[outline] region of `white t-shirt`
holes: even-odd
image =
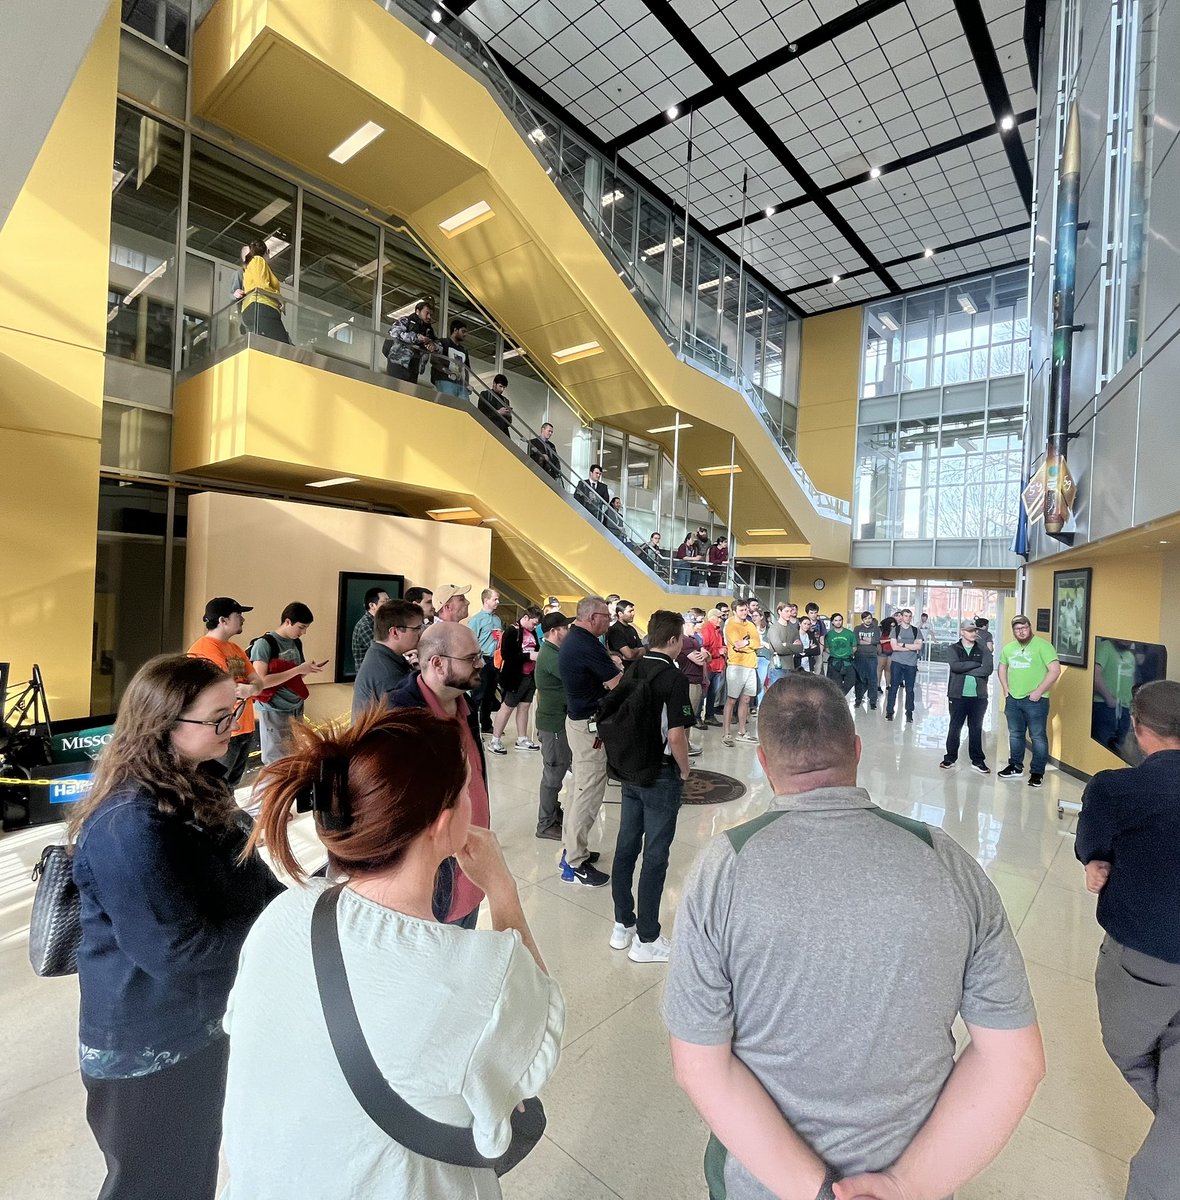
[[[378,1200],[496,1200],[502,1193],[493,1171],[457,1167],[416,1156],[388,1138],[360,1107],[348,1087],[331,1046],[315,982],[310,945],[311,911],[324,883],[318,879],[308,887],[296,887],[270,905],[248,935],[224,1022],[231,1048],[224,1122],[224,1147],[231,1179],[222,1200],[315,1200],[340,1197]],[[359,1020],[372,1055],[389,1082],[405,1100],[432,1119],[472,1128],[477,1149],[488,1158],[504,1152],[511,1139],[510,1115],[519,1100],[536,1095],[557,1067],[564,1024],[564,1002],[558,985],[540,971],[516,932],[472,931],[405,916],[344,890],[338,906],[340,944]]]

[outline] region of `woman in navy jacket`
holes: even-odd
[[[166,1195],[172,1200],[214,1200],[228,1049],[221,1023],[245,935],[268,901],[284,889],[257,855],[241,859],[249,829],[225,782],[205,765],[225,753],[241,708],[231,679],[208,661],[184,656],[161,656],[144,665],[127,687],[111,742],[100,757],[93,790],[72,814],[73,875],[81,896],[82,938],[77,957],[80,986],[80,1063],[87,1094],[87,1118],[106,1160],[108,1174],[98,1200],[138,1200]]]

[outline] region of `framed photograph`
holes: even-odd
[[[1091,583],[1092,572],[1090,568],[1054,572],[1052,616],[1052,642],[1062,664],[1083,667],[1087,666],[1089,631]]]
[[[349,683],[355,680],[359,664],[353,661],[352,640],[354,628],[366,611],[365,596],[372,589],[376,588],[387,593],[389,599],[401,599],[404,592],[404,577],[400,575],[339,572],[339,588],[334,682]]]

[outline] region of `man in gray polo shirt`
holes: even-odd
[[[676,1078],[713,1131],[704,1160],[711,1196],[755,1200],[773,1196],[894,1198],[948,1196],[992,1160],[1014,1131],[1044,1073],[1043,1050],[1023,962],[997,892],[976,862],[943,831],[878,808],[855,782],[861,747],[847,702],[830,680],[798,671],[773,686],[761,705],[758,757],[776,794],[767,813],[711,842],[694,865],[677,918],[663,1008]],[[952,1024],[961,1013],[973,1040],[955,1063]]]

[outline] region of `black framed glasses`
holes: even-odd
[[[230,730],[244,711],[246,704],[246,700],[239,700],[231,711],[219,718],[212,720],[199,720],[181,717],[177,718],[177,723],[188,723],[207,726],[211,726],[217,735],[221,735]]]
[[[466,656],[456,656],[440,653],[436,656],[448,659],[466,662],[471,666],[475,666],[486,661],[484,656],[480,651],[475,654]]]

